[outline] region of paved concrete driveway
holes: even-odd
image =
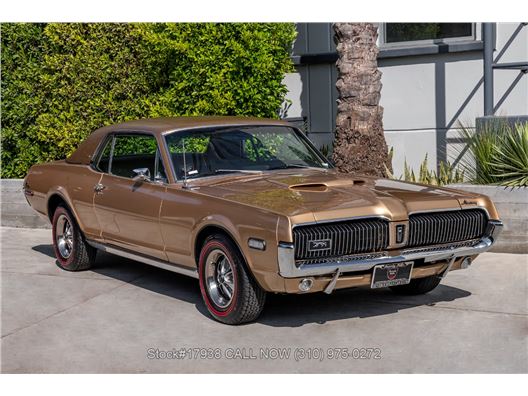
[[[386,290],[355,289],[337,292],[331,295],[271,296],[261,318],[256,323],[235,327],[219,324],[209,318],[202,303],[196,280],[109,255],[100,254],[94,270],[70,274],[56,267],[50,243],[50,231],[2,228],[2,343],[1,372],[287,372],[528,372],[528,336],[527,256],[490,253],[481,256],[470,269],[451,273],[435,291],[425,296],[399,297]],[[217,356],[199,357],[207,350],[196,349],[189,354],[187,348],[217,348]],[[374,348],[370,359],[362,348]],[[180,358],[172,358],[171,351],[177,351]],[[161,359],[167,351],[170,358]]]

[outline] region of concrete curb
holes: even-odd
[[[447,187],[486,195],[490,197],[494,203],[504,224],[504,229],[500,237],[491,250],[493,252],[516,253],[528,253],[528,188],[507,188],[499,186],[487,185],[457,184],[452,184]]]
[[[1,179],[1,226],[28,228],[50,228],[49,222],[34,211],[28,204],[25,196],[22,190],[23,184],[23,179]]]

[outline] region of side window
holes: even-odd
[[[109,172],[109,168],[111,152],[113,140],[113,137],[109,137],[106,141],[102,152],[101,153],[96,166],[97,169],[102,172],[107,173]]]
[[[140,168],[147,168],[150,174],[151,180],[161,180],[166,181],[166,177],[164,168],[160,158],[156,140],[154,136],[148,135],[116,135],[113,150],[113,154],[111,160],[110,173],[119,176],[130,178],[135,176],[134,170]]]

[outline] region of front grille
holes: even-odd
[[[483,210],[475,209],[465,210],[414,214],[409,216],[409,237],[407,246],[412,247],[432,245],[469,240],[482,237],[484,234],[487,222],[487,218],[486,214]]]
[[[295,250],[295,259],[300,260],[341,256],[349,255],[368,252],[376,252],[381,251],[387,248],[389,241],[389,222],[381,219],[374,218],[310,225],[298,226],[293,229],[293,233]],[[322,249],[315,248],[314,241],[329,241],[331,242]]]

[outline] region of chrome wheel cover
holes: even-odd
[[[55,235],[56,243],[60,256],[65,259],[68,259],[72,253],[73,249],[73,229],[71,224],[67,217],[62,213],[57,220],[55,227]]]
[[[227,308],[233,299],[235,287],[234,284],[234,267],[223,251],[219,249],[213,249],[207,256],[205,262],[205,283],[208,294],[215,305],[222,309]]]

